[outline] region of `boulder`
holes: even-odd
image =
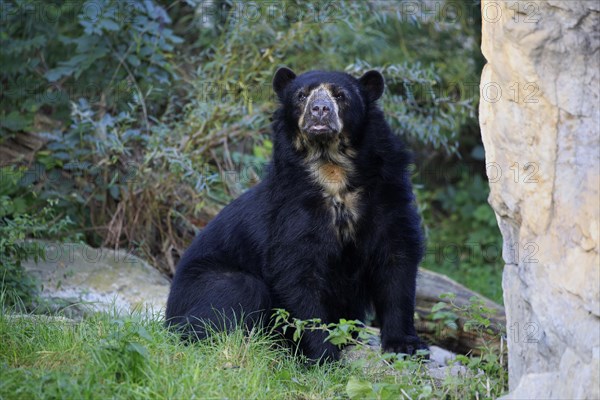
[[[480,121],[491,191],[489,201],[495,212],[504,241],[503,256],[505,263],[503,285],[507,327],[510,398],[600,398],[600,261],[599,256],[600,202],[600,61],[600,1],[492,1],[482,1],[482,50],[487,61],[481,80]]]
[[[126,250],[96,249],[80,243],[60,243],[40,242],[47,260],[35,262],[31,260],[24,264],[25,269],[37,278],[41,284],[41,297],[51,300],[50,304],[60,304],[72,309],[86,308],[92,311],[106,311],[127,313],[135,310],[161,313],[165,306],[170,284],[168,279],[156,269]]]

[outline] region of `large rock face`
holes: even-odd
[[[507,321],[510,398],[600,398],[600,263],[599,256],[600,116],[599,111],[600,1],[482,1],[483,29],[482,50],[488,62],[483,72],[481,83],[480,123],[485,147],[491,191],[489,201],[495,211],[504,240],[503,256],[506,263],[503,284]]]

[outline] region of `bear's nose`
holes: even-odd
[[[311,112],[313,116],[321,118],[325,116],[330,112],[331,108],[331,104],[329,104],[329,102],[322,100],[315,100],[312,105]]]

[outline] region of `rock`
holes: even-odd
[[[363,346],[349,346],[342,350],[342,360],[347,363],[359,363],[366,373],[404,373],[400,371],[393,370],[389,363],[383,360],[381,350],[379,336],[373,336],[368,340],[368,344]],[[455,361],[456,354],[452,352],[437,346],[430,346],[430,359],[424,362],[426,366],[428,375],[432,378],[440,381],[444,380],[447,375],[455,376],[471,374],[468,368]],[[372,327],[373,331],[378,333],[378,329]]]
[[[440,366],[446,366],[456,358],[456,354],[450,351],[444,349],[437,346],[430,346],[430,361],[432,364],[436,364]]]
[[[160,312],[165,306],[170,284],[167,278],[144,261],[124,250],[115,251],[110,249],[95,249],[81,243],[58,243],[40,242],[46,256],[46,261],[28,261],[23,266],[38,279],[42,285],[41,297],[52,300],[52,303],[60,303],[70,305],[86,305],[89,309],[97,311],[114,311],[126,313],[134,310]]]
[[[470,372],[468,368],[458,362],[455,362],[456,354],[452,352],[436,346],[430,346],[430,359],[427,364],[427,368],[429,376],[437,380],[442,381],[448,376],[456,376],[475,375]],[[484,373],[481,370],[477,375]]]
[[[443,366],[428,365],[428,373],[430,377],[438,381],[443,382],[447,376],[467,376],[471,377],[474,375],[478,376],[484,373],[481,371],[477,374],[471,373],[465,366],[457,364],[453,365]]]
[[[51,324],[71,326],[75,326],[77,323],[77,321],[63,316],[52,315],[36,314],[11,314],[7,313],[3,315],[3,317],[12,322],[28,321],[34,324]]]
[[[503,256],[506,263],[503,276],[504,300],[507,324],[510,398],[600,398],[600,281],[599,277],[600,163],[600,93],[599,89],[600,3],[595,1],[482,1],[483,32],[482,49],[488,62],[483,71],[481,82],[480,120],[491,190],[489,201],[495,212],[504,241]]]

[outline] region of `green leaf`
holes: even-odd
[[[333,331],[325,340],[337,346],[342,345],[348,343],[348,340],[347,335],[343,335],[337,334]]]
[[[135,342],[130,342],[126,347],[127,351],[138,354],[143,357],[145,358],[149,357],[149,353],[145,346],[144,346],[139,343]]]
[[[23,115],[16,111],[14,111],[9,114],[0,118],[0,126],[9,130],[14,131],[21,131],[25,129],[29,125],[31,121]]]
[[[446,308],[447,304],[444,302],[438,302],[431,308],[432,313],[435,313],[445,308]]]
[[[62,77],[72,75],[75,70],[75,68],[70,66],[62,66],[60,67],[54,68],[47,71],[44,75],[46,79],[50,82],[54,82],[59,80]]]
[[[284,369],[284,370],[279,371],[275,376],[276,379],[286,381],[291,380],[292,376],[291,372],[288,370]]]
[[[112,198],[116,200],[119,200],[120,198],[120,191],[118,186],[117,185],[113,185],[109,187],[109,192]]]
[[[293,341],[296,342],[299,340],[301,335],[301,331],[298,329],[297,328],[294,332],[293,337]]]
[[[99,24],[100,27],[105,30],[110,31],[118,31],[120,27],[119,26],[116,22],[110,19],[102,19]]]
[[[346,387],[346,391],[348,395],[351,399],[355,399],[374,398],[375,394],[372,384],[370,382],[359,380],[356,376],[351,376],[348,382]]]
[[[142,326],[138,326],[137,329],[137,333],[140,337],[149,341],[152,341],[152,337],[151,336],[146,329]]]
[[[141,63],[139,59],[139,58],[134,55],[130,54],[132,55],[128,55],[126,59],[127,60],[129,64],[136,67],[140,65]]]
[[[444,293],[439,296],[441,300],[442,299],[446,299],[453,300],[456,298],[456,294],[454,293]]]

